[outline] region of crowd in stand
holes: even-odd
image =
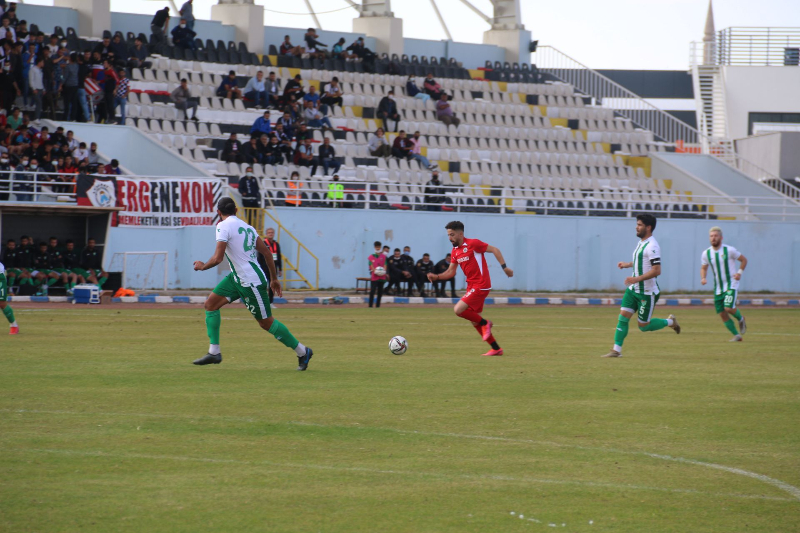
[[[67,240],[62,248],[57,237],[50,237],[47,242],[41,240],[38,244],[30,237],[24,234],[18,242],[14,239],[8,239],[2,253],[1,261],[6,269],[5,273],[9,286],[20,294],[47,295],[50,287],[64,288],[69,295],[77,284],[90,283],[102,287],[109,275],[102,269],[102,252],[96,245],[95,239],[89,238],[84,248],[78,249],[73,240]]]
[[[9,118],[0,113],[0,201],[53,201],[61,194],[70,194],[75,192],[76,177],[80,174],[120,174],[119,162],[115,159],[104,165],[100,160],[97,144],[93,142],[87,147],[86,142],[77,142],[72,131],[66,131],[60,126],[52,134],[46,126],[39,128],[30,125],[29,118],[16,107]]]

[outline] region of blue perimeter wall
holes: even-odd
[[[607,290],[622,291],[624,279],[631,270],[620,271],[615,265],[621,261],[629,261],[637,242],[634,219],[622,219],[556,216],[407,212],[278,208],[283,225],[302,241],[320,259],[320,287],[353,288],[356,278],[367,275],[367,258],[376,239],[394,248],[410,245],[415,261],[428,251],[436,262],[449,253],[451,247],[444,229],[446,223],[455,218],[465,223],[467,237],[481,239],[501,249],[509,266],[515,270],[514,278],[505,278],[493,256],[488,258],[494,289],[538,291]],[[748,256],[749,264],[740,288],[746,291],[800,292],[800,279],[793,265],[800,264],[800,223],[719,222],[727,242]],[[208,226],[179,229],[111,228],[104,264],[109,267],[113,253],[125,251],[169,251],[169,284],[171,288],[211,288],[229,272],[224,265],[205,273],[192,272],[192,261],[209,259],[215,246],[213,229]],[[654,234],[662,247],[663,273],[658,282],[663,291],[712,291],[712,285],[701,286],[699,273],[701,252],[708,246],[708,230],[716,221],[661,219]],[[283,254],[294,260],[297,252],[290,240],[282,238]],[[303,258],[300,269],[313,275],[313,262]],[[463,275],[459,273],[456,286],[463,287]]]

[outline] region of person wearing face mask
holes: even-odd
[[[180,20],[180,24],[171,31],[174,46],[179,48],[195,50],[196,46],[194,39],[197,34],[192,29],[188,28],[186,19],[182,18]]]
[[[10,180],[11,176],[10,171],[12,170],[8,153],[2,153],[0,156],[0,201],[6,201],[9,199],[11,187],[10,186]]]
[[[368,266],[371,274],[370,283],[369,307],[373,308],[373,300],[375,303],[375,307],[380,308],[384,285],[387,279],[387,258],[381,251],[381,243],[375,240],[374,245],[375,252],[368,257]],[[377,292],[377,300],[375,297]]]
[[[98,148],[96,143],[92,142],[90,146],[89,155],[88,153],[87,161],[90,166],[97,166],[99,163],[99,155],[97,151]]]
[[[389,129],[388,119],[395,121],[395,127],[394,131],[397,132],[399,127],[400,116],[398,112],[397,106],[394,100],[394,91],[389,91],[387,95],[380,100],[377,112],[376,117],[383,120],[384,128],[387,132]]]
[[[258,180],[254,175],[253,171],[253,167],[249,166],[246,169],[246,174],[240,178],[238,186],[239,192],[242,197],[242,206],[245,208],[261,208],[261,195]],[[254,223],[255,212],[249,209],[247,212],[248,225]]]
[[[33,183],[17,183],[20,182],[28,182],[33,181],[34,177],[30,172],[37,170],[38,166],[38,162],[36,159],[30,160],[25,155],[16,169],[13,188],[16,201],[27,202],[33,200],[33,195],[24,193],[33,191]]]

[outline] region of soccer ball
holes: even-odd
[[[401,355],[405,353],[408,348],[408,344],[405,338],[401,336],[395,336],[390,340],[389,344],[389,348],[392,353],[396,355]]]
[[[382,267],[379,266],[374,269],[374,274],[379,277],[385,276],[386,274],[386,269],[383,267]]]

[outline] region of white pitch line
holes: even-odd
[[[286,463],[260,460],[256,461],[173,455],[109,452],[100,450],[42,449],[25,448],[10,451],[24,453],[39,453],[89,457],[105,457],[119,459],[134,459],[165,460],[214,464],[230,464],[248,466],[262,466],[278,468],[290,468],[385,475],[414,476],[447,479],[460,479],[479,480],[578,486],[597,488],[611,488],[625,490],[651,491],[742,499],[752,499],[774,501],[795,501],[789,498],[731,493],[718,493],[686,489],[667,488],[647,486],[573,480],[548,479],[499,475],[457,474],[417,471],[377,469],[361,467],[354,467],[323,465],[308,463]]]
[[[103,412],[83,412],[56,410],[25,410],[4,408],[0,412],[30,413],[37,414],[55,414],[87,416],[128,416],[148,418],[229,420],[252,423],[281,424],[338,429],[369,429],[407,435],[414,435],[490,441],[569,448],[593,451],[600,451],[630,455],[636,455],[710,468],[748,477],[775,487],[792,495],[793,499],[780,499],[790,501],[800,501],[800,488],[764,475],[733,467],[678,457],[641,451],[622,450],[611,448],[586,446],[553,442],[484,435],[416,431],[367,426],[343,426],[291,421],[285,422],[272,422],[253,418],[209,415],[198,416],[170,414],[125,413]],[[672,490],[691,491],[691,489],[668,489],[650,488],[650,490]],[[746,496],[754,499],[759,496]]]

